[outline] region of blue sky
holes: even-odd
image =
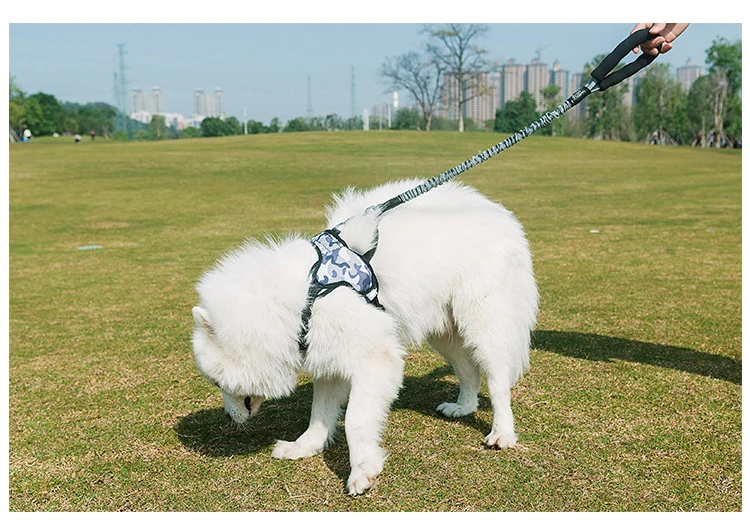
[[[311,78],[312,108],[315,115],[335,113],[348,118],[351,114],[351,69],[354,65],[356,105],[358,112],[391,98],[377,72],[384,59],[416,49],[427,38],[421,34],[422,23],[346,23],[358,17],[332,23],[195,23],[194,19],[165,15],[153,23],[113,24],[105,17],[82,24],[60,18],[66,23],[39,23],[30,16],[11,17],[9,28],[9,72],[25,93],[47,92],[63,101],[114,103],[113,82],[117,44],[125,44],[128,86],[149,90],[157,84],[164,95],[167,111],[191,115],[193,91],[199,87],[211,92],[217,86],[224,90],[228,113],[242,119],[246,107],[247,117],[267,123],[275,116],[284,121],[307,114],[308,100],[307,77]],[[491,23],[489,33],[478,43],[488,50],[488,57],[501,63],[511,58],[527,64],[541,47],[542,62],[559,61],[565,69],[578,73],[596,55],[608,52],[629,33],[635,21],[624,23]],[[690,58],[694,64],[704,65],[706,49],[718,35],[731,40],[741,39],[741,23],[693,23],[677,41],[673,50],[658,59],[678,68]],[[53,22],[60,19],[48,16],[40,21]]]

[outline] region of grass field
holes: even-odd
[[[342,432],[333,447],[317,457],[293,462],[269,457],[274,439],[292,440],[306,428],[313,385],[304,375],[294,396],[269,402],[246,430],[224,422],[220,393],[198,376],[191,354],[193,285],[218,256],[248,238],[292,231],[313,235],[323,227],[323,209],[331,193],[350,185],[371,186],[391,179],[434,176],[504,138],[489,134],[352,132],[253,136],[140,143],[85,142],[77,145],[65,137],[10,145],[10,205],[9,508],[14,511],[741,511],[741,153],[533,136],[460,178],[512,210],[524,225],[532,248],[542,301],[529,372],[512,391],[519,445],[508,451],[485,450],[480,443],[492,423],[488,399],[483,395],[477,414],[454,421],[439,417],[434,407],[458,393],[452,370],[429,348],[414,349],[407,360],[405,386],[391,413],[383,444],[390,454],[376,488],[358,499],[344,495],[349,456]]]

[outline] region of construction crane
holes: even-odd
[[[548,45],[538,47],[536,50],[536,58],[537,62],[541,62],[541,52],[549,47],[550,47],[549,43]]]

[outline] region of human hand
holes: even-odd
[[[665,53],[672,49],[672,42],[688,27],[689,23],[639,23],[631,30],[631,34],[634,32],[644,28],[649,29],[650,34],[659,36],[640,45],[640,49],[646,54],[654,56],[660,53]],[[634,47],[633,52],[637,54],[639,51],[639,47]]]

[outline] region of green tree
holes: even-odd
[[[202,133],[200,129],[191,126],[186,128],[182,130],[180,134],[180,138],[194,138],[201,137]]]
[[[665,63],[653,63],[646,71],[635,91],[635,102],[633,110],[633,116],[637,138],[641,140],[651,137],[653,133],[657,133],[659,142],[663,143],[671,136],[676,135],[677,124],[676,119],[679,115],[679,110],[683,104],[681,87],[672,73],[669,65]]]
[[[227,135],[226,130],[224,123],[220,118],[214,117],[206,117],[201,123],[200,129],[203,137],[218,137]]]
[[[730,43],[726,38],[720,37],[713,41],[711,46],[706,50],[707,56],[706,62],[709,67],[709,74],[719,69],[724,70],[727,75],[729,94],[738,94],[742,87],[742,50],[741,39]]]
[[[74,115],[72,113],[66,112],[66,116],[63,122],[62,132],[66,132],[72,134],[76,132],[78,125]]]
[[[562,99],[559,95],[562,88],[557,85],[552,84],[541,89],[540,92],[545,104],[545,111],[549,112],[561,104]],[[559,135],[562,131],[562,123],[560,119],[554,119],[551,123],[537,132],[543,135],[549,135],[554,136]]]
[[[691,128],[694,132],[694,137],[691,142],[697,146],[705,147],[708,143],[708,137],[712,128],[713,120],[712,97],[711,95],[713,80],[710,75],[705,75],[700,77],[693,83],[687,96],[687,106],[690,108],[688,120]]]
[[[320,131],[325,129],[325,122],[323,118],[315,116],[316,117],[311,117],[305,120],[309,130],[311,131],[315,130],[316,131]]]
[[[161,140],[166,138],[166,124],[164,116],[160,115],[153,115],[149,127],[149,140]]]
[[[628,139],[628,121],[623,102],[623,96],[628,90],[627,84],[621,83],[586,99],[585,106],[585,117],[584,126],[588,136],[595,139],[614,140]],[[597,55],[592,62],[584,65],[584,77],[588,78],[595,67],[603,61],[605,55]]]
[[[126,142],[130,141],[130,138],[127,133],[123,130],[116,130],[113,135],[113,140],[119,142]]]
[[[22,132],[26,122],[25,113],[24,94],[15,82],[15,77],[11,75],[9,85],[9,123],[11,128],[15,130],[16,133],[20,135]]]
[[[83,106],[73,103],[65,103],[64,106],[75,115],[76,124],[76,132],[86,136],[92,129],[98,135],[105,138],[116,129],[115,123],[116,113],[116,109],[109,104],[98,102],[100,103],[89,103]]]
[[[271,119],[271,120],[268,127],[266,129],[266,133],[277,133],[281,131],[281,125],[279,117],[275,117]]]
[[[713,118],[711,133],[718,139],[714,141],[714,146],[719,147],[726,130],[736,136],[741,136],[741,101],[739,96],[742,86],[742,60],[741,41],[730,42],[721,37],[714,40],[711,47],[706,50],[710,76],[712,80],[710,98],[712,106]]]
[[[522,91],[517,100],[507,102],[503,108],[496,111],[496,117],[493,129],[497,132],[513,133],[527,126],[539,118],[539,114],[536,110],[536,102],[534,98],[529,92]]]
[[[298,132],[309,131],[310,127],[308,123],[305,119],[301,117],[299,117],[289,120],[283,130],[285,132]]]
[[[392,121],[391,129],[399,130],[416,130],[420,128],[420,117],[417,108],[401,108],[396,113],[395,117]]]
[[[344,129],[344,123],[342,118],[336,114],[330,114],[325,116],[324,122],[324,126],[327,131],[332,131]]]
[[[66,116],[62,106],[53,95],[40,92],[27,97],[27,103],[33,99],[38,103],[41,114],[39,121],[34,125],[37,128],[36,135],[51,135],[62,130]]]
[[[349,130],[363,130],[363,121],[361,116],[355,116],[349,118],[344,121],[344,129]]]
[[[262,122],[253,120],[252,119],[247,121],[246,126],[247,124],[247,130],[249,134],[259,134],[265,132],[265,128]]]
[[[28,98],[23,101],[24,109],[24,116],[22,128],[24,129],[28,128],[34,136],[41,135],[44,119],[42,108],[37,99]]]
[[[237,118],[233,116],[229,116],[224,122],[225,134],[228,135],[239,135],[243,134],[243,126]]]

